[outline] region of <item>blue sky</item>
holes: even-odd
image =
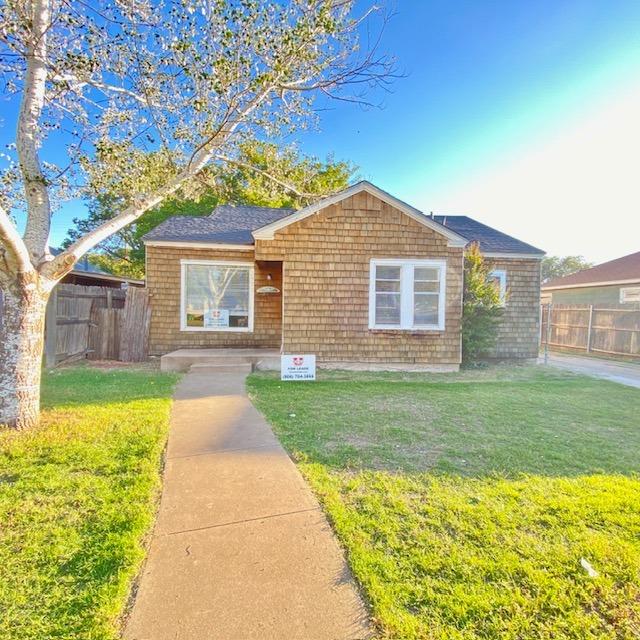
[[[640,2],[592,1],[437,1],[399,0],[384,37],[384,49],[395,55],[406,77],[395,82],[391,94],[383,96],[384,109],[364,109],[344,103],[335,103],[332,110],[322,112],[320,129],[296,137],[303,151],[323,156],[330,153],[359,165],[361,175],[424,211],[469,214],[556,254],[580,253],[597,262],[640,249],[640,199],[636,193],[637,168],[630,167],[640,142],[640,56]],[[54,218],[53,245],[63,238],[72,216],[82,213],[82,203],[72,203]],[[597,218],[606,213],[609,232],[604,232]]]

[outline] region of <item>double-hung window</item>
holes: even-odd
[[[181,264],[181,331],[251,331],[253,327],[253,295],[254,269],[252,263],[194,260],[183,260]]]
[[[425,260],[373,259],[370,264],[369,328],[374,329],[418,330],[443,330],[445,325],[446,265],[445,260]]]

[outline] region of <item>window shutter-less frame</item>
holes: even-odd
[[[369,329],[399,330],[433,330],[442,331],[445,327],[446,288],[446,260],[396,259],[371,259],[370,267]],[[387,292],[377,290],[378,274],[378,267],[386,266],[400,267],[400,324],[385,324],[377,321],[376,314],[378,294]],[[437,297],[437,322],[428,324],[415,324],[414,319],[416,311],[416,298]],[[416,269],[436,269],[438,276],[436,291],[415,292],[416,278]],[[434,280],[420,279],[422,283],[437,282]]]

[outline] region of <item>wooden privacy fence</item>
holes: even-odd
[[[569,348],[584,351],[615,355],[640,357],[640,306],[634,305],[562,305],[546,304],[541,306],[541,344],[551,347]]]
[[[126,291],[112,288],[61,284],[54,289],[47,308],[45,336],[45,362],[47,367],[53,367],[63,362],[86,357],[90,359],[111,359],[127,361],[142,361],[146,359],[148,348],[148,331],[150,312],[146,288],[130,287]]]

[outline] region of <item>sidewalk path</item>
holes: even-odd
[[[371,637],[367,613],[358,594],[340,548],[314,496],[260,414],[245,395],[245,374],[227,373],[202,374],[190,373],[181,380],[175,395],[159,515],[137,596],[123,636],[128,640],[315,640],[363,639]]]
[[[629,363],[614,361],[593,357],[583,357],[550,352],[548,355],[548,364],[554,366],[572,371],[574,372],[603,378],[626,385],[640,388],[640,364]],[[538,362],[544,362],[544,358],[540,358]]]

